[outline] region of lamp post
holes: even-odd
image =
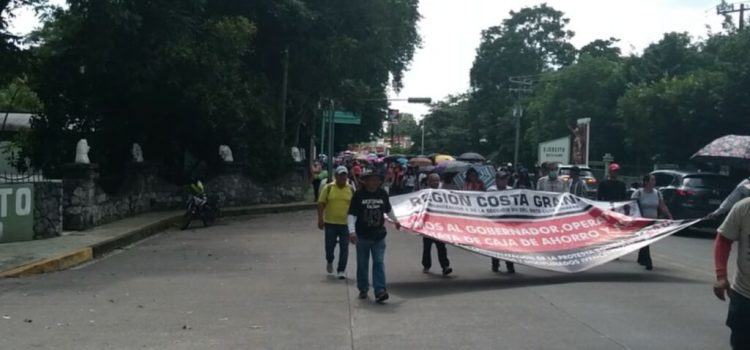
[[[423,118],[420,122],[421,126],[421,155],[425,155],[425,132],[426,126],[424,116]]]

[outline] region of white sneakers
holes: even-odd
[[[337,273],[337,278],[341,280],[347,279],[346,278],[346,273],[343,271]]]

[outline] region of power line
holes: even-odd
[[[750,3],[747,1],[743,2],[727,3],[726,0],[722,0],[720,4],[716,6],[717,15],[721,15],[728,16],[734,13],[739,13],[739,28],[741,31],[744,27],[744,16],[745,10],[750,10],[750,6],[746,7],[746,4]],[[735,6],[739,4],[739,7]]]

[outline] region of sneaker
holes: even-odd
[[[422,272],[425,274],[428,274],[430,269],[431,268],[423,268]]]
[[[389,294],[387,293],[388,292],[384,290],[376,294],[376,300],[378,303],[382,303],[387,300],[389,299]]]
[[[344,271],[341,271],[337,272],[337,278],[341,280],[347,279],[346,278],[346,273]]]
[[[447,268],[444,268],[442,272],[443,276],[447,276],[453,272],[453,269],[449,267],[445,267]]]
[[[645,265],[645,269],[649,271],[653,270],[653,265],[649,263],[650,264]]]
[[[332,274],[333,272],[333,264],[331,263],[327,263],[326,268],[327,273]]]
[[[358,297],[360,299],[367,299],[368,295],[366,291],[360,291]]]

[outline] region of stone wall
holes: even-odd
[[[63,182],[59,181],[53,181],[34,183],[34,239],[48,238],[58,236],[62,233],[63,225]]]
[[[64,180],[64,229],[69,230],[82,230],[144,212],[184,208],[187,198],[186,188],[167,182],[158,176],[158,167],[151,164],[138,163],[132,164],[120,191],[114,195],[109,195],[97,185],[98,173],[95,165],[69,165],[66,171],[67,175]],[[242,173],[242,165],[237,164],[227,167],[225,171],[204,183],[208,194],[218,197],[220,206],[235,206],[292,202],[303,200],[307,182],[305,167],[298,167],[274,183],[266,184],[258,184]]]

